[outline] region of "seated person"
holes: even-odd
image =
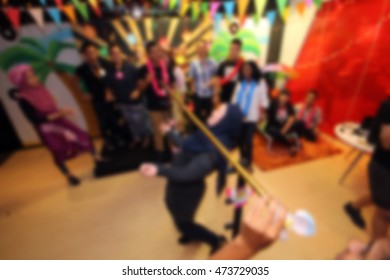
[[[167,123],[161,126],[163,134],[166,134],[172,143],[180,149],[175,155],[170,165],[143,164],[140,168],[140,172],[147,177],[162,176],[168,178],[165,200],[169,211],[173,218],[175,224],[182,235],[178,243],[185,244],[194,241],[201,241],[206,243],[211,246],[212,252],[214,252],[220,248],[224,242],[224,237],[217,235],[201,225],[195,222],[195,215],[203,197],[206,185],[205,179],[213,170],[218,170],[223,174],[226,170],[226,161],[210,141],[201,131],[197,131],[183,139],[180,139],[179,135],[174,132],[170,124]],[[243,117],[238,106],[221,102],[219,94],[214,94],[213,99],[213,111],[207,122],[207,126],[217,139],[229,149],[233,148],[240,133]]]
[[[317,93],[313,90],[312,90],[307,93],[306,97],[305,102],[297,105],[296,108],[296,113],[297,119],[295,125],[296,130],[300,137],[302,137],[312,142],[316,141],[318,136],[319,130],[318,132],[318,127],[322,120],[322,113],[320,108],[316,104],[317,97]]]
[[[293,136],[292,138],[292,133],[295,132],[294,128],[294,124],[296,119],[294,110],[292,105],[290,101],[290,95],[289,91],[284,89],[280,92],[278,97],[272,101],[268,113],[266,131],[267,134],[277,141],[286,146],[289,147],[290,153],[293,156],[297,154],[298,148],[297,141]]]

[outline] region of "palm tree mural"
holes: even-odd
[[[7,72],[12,66],[21,63],[28,63],[33,67],[43,84],[51,73],[55,73],[75,99],[82,113],[87,124],[89,133],[95,136],[98,134],[98,129],[93,110],[91,105],[83,99],[83,94],[74,82],[73,76],[76,66],[57,61],[58,57],[63,50],[68,49],[76,49],[76,44],[67,42],[54,40],[50,41],[47,45],[32,37],[25,37],[20,39],[19,44],[6,49],[0,53],[0,68]]]

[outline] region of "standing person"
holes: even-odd
[[[203,41],[198,44],[197,49],[198,58],[191,63],[189,72],[191,92],[194,98],[195,108],[195,114],[204,122],[206,121],[210,114],[212,110],[212,93],[213,91],[210,82],[216,72],[216,65],[214,61],[209,58],[209,53],[208,48],[206,42]]]
[[[365,223],[360,212],[363,207],[370,205],[371,201],[373,202],[376,208],[372,223],[372,231],[371,238],[374,240],[384,237],[386,237],[390,223],[390,97],[381,104],[377,114],[374,127],[371,133],[371,139],[376,145],[374,153],[368,167],[369,180],[371,195],[371,200],[369,196],[362,197],[359,201],[349,203],[345,206],[345,210],[355,224],[361,228],[365,228]]]
[[[175,81],[172,66],[168,64],[163,51],[156,42],[153,41],[148,43],[146,47],[147,55],[147,60],[146,65],[142,66],[139,71],[139,80],[142,84],[143,94],[146,97],[147,105],[154,132],[154,144],[157,154],[158,161],[162,161],[164,156],[164,137],[159,128],[161,124],[166,122],[170,119],[171,113],[171,106],[169,94],[167,89],[173,87]]]
[[[80,80],[88,91],[86,98],[91,101],[99,124],[101,134],[104,140],[105,145],[110,149],[113,149],[114,144],[112,128],[110,124],[105,97],[105,80],[108,66],[108,62],[100,58],[96,46],[91,43],[87,42],[82,45],[80,50],[84,58],[84,62],[77,68],[75,73],[78,84]]]
[[[21,109],[28,120],[32,123],[44,145],[48,148],[52,155],[57,166],[66,177],[71,186],[76,186],[80,184],[80,180],[69,171],[65,163],[66,160],[73,158],[84,152],[92,153],[96,161],[101,160],[98,154],[96,154],[91,140],[87,133],[82,130],[66,118],[74,114],[73,110],[64,108],[57,107],[55,101],[46,88],[42,86],[37,76],[30,65],[22,64],[12,67],[9,73],[9,79],[17,88],[18,92],[14,97],[18,102]]]
[[[271,102],[271,104],[267,114],[267,123],[266,132],[273,138],[290,149],[290,153],[292,156],[296,155],[298,149],[297,146],[296,139],[292,138],[290,134],[294,132],[295,112],[293,106],[290,101],[290,94],[288,90],[282,90],[277,98]]]
[[[113,101],[116,106],[118,106],[123,116],[130,131],[133,142],[132,144],[133,148],[137,144],[142,142],[142,146],[145,147],[148,145],[151,134],[151,127],[148,114],[143,102],[140,89],[137,83],[137,77],[138,73],[136,68],[127,61],[119,46],[113,43],[109,48],[110,55],[112,63],[108,69],[107,78],[107,90],[106,94],[108,99]]]
[[[240,71],[244,63],[244,59],[241,56],[242,42],[238,39],[234,39],[231,43],[229,56],[227,60],[226,60],[220,64],[217,70],[217,75],[219,78],[220,85],[222,86],[222,98],[224,102],[230,102],[236,85],[238,81]]]
[[[270,103],[268,96],[268,91],[266,83],[262,78],[261,71],[255,62],[251,61],[244,63],[240,76],[239,82],[236,87],[233,97],[232,102],[239,105],[245,117],[245,120],[242,128],[240,146],[240,151],[242,159],[246,162],[248,167],[252,164],[253,149],[253,137],[258,123],[265,119],[265,115]]]
[[[179,243],[184,244],[194,241],[202,241],[210,245],[213,252],[217,251],[225,242],[225,238],[217,235],[194,221],[196,212],[202,200],[205,190],[205,180],[206,176],[216,169],[221,172],[225,172],[225,160],[210,141],[202,132],[198,131],[183,140],[179,139],[169,124],[162,124],[162,131],[168,135],[174,144],[180,148],[179,152],[175,154],[171,165],[143,164],[140,169],[141,173],[148,177],[162,176],[168,178],[165,200],[169,211],[172,216],[175,224],[183,236],[179,239]],[[240,109],[235,105],[223,103],[218,95],[213,96],[214,109],[211,115],[207,121],[207,125],[210,130],[228,149],[232,149],[235,145],[236,141],[241,129],[242,119],[242,115]]]
[[[309,141],[314,142],[317,140],[319,131],[318,127],[322,120],[322,113],[320,107],[318,107],[316,103],[317,99],[317,91],[312,90],[307,93],[306,97],[305,102],[301,103],[296,106],[296,114],[297,118],[295,126],[300,137],[303,137]]]

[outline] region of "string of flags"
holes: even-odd
[[[203,16],[208,16],[215,20],[216,14],[218,18],[223,18],[223,14],[219,10],[223,9],[224,13],[228,20],[232,20],[236,10],[240,23],[244,23],[248,15],[247,13],[250,2],[254,1],[254,11],[252,15],[257,22],[263,15],[267,1],[276,1],[277,10],[267,12],[266,17],[272,24],[275,20],[278,13],[283,20],[287,20],[291,8],[296,8],[300,15],[304,15],[306,8],[314,4],[319,8],[321,8],[323,0],[298,0],[289,5],[287,0],[254,0],[224,1],[216,0],[212,1],[192,0],[160,0],[160,4],[167,9],[171,11],[177,11],[180,16],[186,15],[190,12],[192,20],[196,20]],[[48,0],[38,0],[41,6],[35,7],[19,7],[7,6],[0,8],[1,10],[15,29],[19,29],[21,24],[21,12],[25,12],[29,14],[32,19],[40,28],[44,28],[45,22],[45,13],[47,13],[55,24],[61,24],[64,19],[72,23],[76,23],[80,17],[83,21],[89,21],[92,13],[99,18],[103,16],[103,5],[106,10],[112,11],[118,8],[124,8],[124,2],[121,0],[71,0],[67,1],[59,0],[54,0],[54,6],[47,6]],[[5,6],[9,1],[5,1]],[[148,8],[150,7],[150,3],[148,3]]]

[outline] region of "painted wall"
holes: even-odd
[[[323,126],[328,132],[332,132],[335,125],[340,122],[347,121],[361,121],[364,116],[374,114],[379,104],[390,92],[389,76],[390,76],[388,48],[390,40],[390,0],[376,1],[369,0],[345,1],[326,3],[314,21],[295,66],[302,78],[290,82],[288,87],[292,90],[295,101],[304,97],[306,91],[312,88],[317,89],[320,95],[320,101],[323,107],[326,122]]]

